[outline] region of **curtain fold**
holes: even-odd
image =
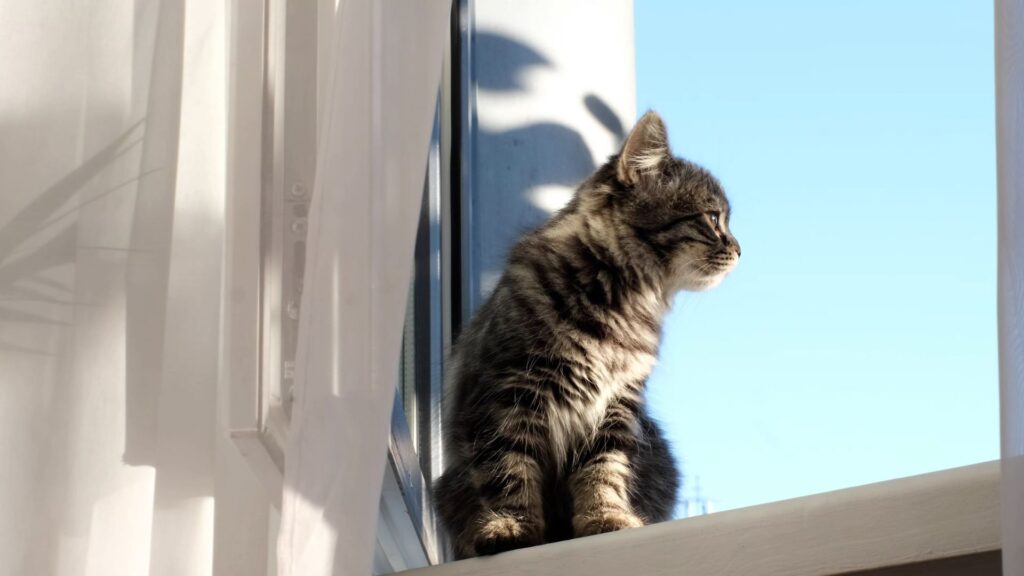
[[[310,228],[296,375],[296,397],[292,416],[278,548],[279,576],[370,575],[378,507],[397,371],[400,342],[422,186],[449,16],[450,0],[399,1],[342,0],[332,30],[333,48],[320,142]]]
[[[1006,576],[1024,575],[1024,0],[997,0],[995,4],[995,21],[998,205],[998,293],[1001,427],[1002,445],[1002,513],[1003,571]]]

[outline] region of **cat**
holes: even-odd
[[[510,251],[504,273],[491,294],[458,339],[450,355],[445,440],[449,464],[434,490],[439,514],[459,559],[640,526],[669,519],[675,505],[680,476],[665,437],[645,408],[645,383],[657,359],[662,320],[678,290],[700,291],[715,286],[738,262],[741,248],[729,230],[730,205],[719,182],[703,168],[671,155],[665,125],[657,114],[649,111],[637,122],[620,151],[578,187],[571,201],[547,222],[522,238]]]

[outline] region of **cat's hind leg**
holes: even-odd
[[[478,488],[482,503],[482,511],[475,523],[475,549],[477,554],[484,555],[540,544],[544,542],[545,524],[543,505],[543,481],[544,471],[538,447],[540,443],[535,436],[540,425],[535,414],[528,414],[521,410],[514,409],[502,417],[502,424],[491,430],[492,434],[484,434],[484,445],[470,469],[471,482]]]
[[[451,464],[434,486],[434,501],[441,521],[450,536],[455,559],[462,559],[476,556],[474,526],[481,513],[482,508],[478,491],[470,482],[469,467],[463,463]]]
[[[452,537],[456,555],[461,558],[493,554],[543,543],[545,535],[545,518],[543,506],[545,423],[538,413],[536,399],[528,390],[506,386],[491,396],[492,407],[458,443],[459,460],[450,466],[439,483],[437,494],[441,516]]]

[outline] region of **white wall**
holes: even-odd
[[[464,215],[469,217],[469,234],[462,245],[469,264],[466,277],[464,312],[477,308],[500,275],[508,246],[523,232],[543,221],[569,199],[576,185],[615,152],[636,117],[633,2],[629,0],[470,0],[463,15],[470,32],[463,36],[463,72],[469,83],[462,97],[471,110],[471,124],[463,131],[464,175]]]

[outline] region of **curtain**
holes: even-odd
[[[1,0],[0,5],[0,318],[0,477],[0,555],[4,575],[160,575],[255,574],[267,564],[265,557],[254,562],[249,551],[266,547],[266,525],[252,529],[221,509],[268,509],[256,483],[220,426],[218,385],[224,184],[226,28],[224,3],[201,0]]]
[[[287,456],[278,553],[278,573],[282,576],[370,575],[378,507],[396,381],[403,319],[429,142],[450,12],[450,0],[399,1],[341,0],[335,19],[332,56],[318,156],[318,170],[311,213],[307,266],[296,369],[296,391]]]
[[[226,37],[232,15],[249,15],[246,4],[200,0],[0,0],[0,311],[0,448],[7,461],[0,471],[0,552],[6,575],[189,575],[267,573],[273,524],[269,500],[226,433],[229,400],[221,370],[228,56]],[[418,2],[349,0],[321,3],[322,77],[320,167],[311,228],[298,390],[278,549],[281,574],[368,574],[417,214],[449,13],[448,0]]]
[[[997,0],[995,8],[996,30],[998,222],[998,292],[1002,438],[1002,512],[1003,571],[1008,576],[1024,575],[1024,0]]]

